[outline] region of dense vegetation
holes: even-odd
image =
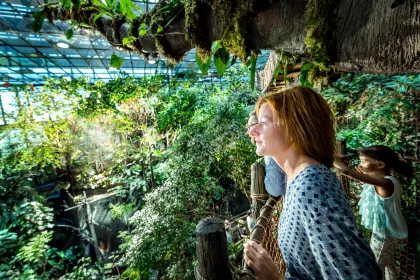
[[[3,122],[7,124],[0,127],[0,218],[0,279],[62,279],[115,278],[146,279],[151,271],[158,270],[165,279],[174,279],[181,276],[192,280],[195,250],[193,236],[196,223],[205,216],[226,214],[226,200],[235,191],[247,196],[250,176],[249,167],[257,159],[252,145],[244,129],[248,115],[258,95],[249,87],[248,69],[231,67],[224,84],[205,85],[194,79],[186,81],[167,80],[159,76],[136,79],[124,76],[107,83],[99,81],[92,84],[85,80],[48,80],[43,90],[34,91],[29,87],[15,88],[15,111],[1,115]],[[388,145],[402,153],[419,156],[419,133],[418,124],[420,76],[396,76],[353,74],[344,77],[322,92],[333,108],[337,119],[339,139],[346,140],[349,149],[379,143]],[[83,191],[116,196],[110,206],[114,221],[128,221],[127,227],[119,235],[120,249],[102,262],[92,230],[82,231],[73,224],[59,222],[65,210],[62,203],[53,202],[54,193],[70,193],[76,206],[83,202]],[[419,164],[415,163],[416,177],[406,180],[407,190],[405,197],[407,211],[418,211],[416,186],[419,175]],[[95,253],[86,252],[80,244],[65,244],[74,231],[94,248]],[[417,222],[417,215],[409,215],[413,222]]]
[[[249,83],[244,80],[246,68],[232,68],[225,84],[215,85],[202,85],[194,81],[182,82],[172,81],[168,83],[160,76],[137,80],[130,77],[122,77],[108,83],[97,82],[92,85],[85,80],[49,80],[43,91],[34,91],[29,87],[16,89],[16,110],[3,118],[8,125],[2,127],[3,146],[1,156],[1,193],[2,239],[1,277],[28,279],[28,277],[45,278],[82,279],[127,268],[123,274],[133,279],[145,278],[152,268],[173,279],[179,268],[191,276],[191,266],[195,250],[193,236],[198,220],[207,215],[221,214],[229,191],[245,192],[249,183],[248,168],[256,159],[244,128],[249,111],[256,98],[256,93],[250,90]],[[62,246],[57,238],[68,238],[72,229],[54,226],[53,205],[44,198],[59,189],[69,191],[76,201],[81,201],[82,191],[104,189],[109,193],[117,193],[118,203],[111,204],[114,219],[130,219],[128,231],[120,233],[121,251],[115,253],[115,261],[106,265],[91,262],[89,258],[82,258],[82,248]],[[55,187],[42,196],[34,189],[54,181]],[[81,237],[92,241],[92,231]],[[65,209],[58,207],[54,212],[56,216]]]

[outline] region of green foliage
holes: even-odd
[[[21,247],[18,252],[17,257],[18,260],[31,263],[41,262],[46,261],[46,251],[49,249],[48,242],[50,242],[52,238],[52,232],[43,232],[42,234],[36,235],[29,239],[28,243]]]
[[[2,256],[8,252],[12,251],[17,245],[18,236],[17,235],[15,232],[9,232],[9,230],[7,229],[2,229],[4,230],[0,230],[0,244],[2,244],[2,246],[0,248],[0,256]]]
[[[74,8],[77,9],[79,9],[80,8],[81,0],[71,0],[72,3]]]
[[[112,54],[110,61],[111,66],[117,69],[120,69],[123,64],[123,58],[115,54]]]
[[[129,265],[129,275],[143,279],[150,269],[158,269],[166,274],[169,279],[175,277],[176,267],[191,263],[195,251],[193,235],[196,223],[209,211],[221,211],[218,205],[224,196],[226,186],[222,187],[220,183],[225,178],[230,178],[245,191],[249,183],[249,166],[255,159],[252,145],[243,130],[248,116],[249,110],[247,104],[254,101],[256,97],[249,89],[232,87],[222,90],[215,88],[201,88],[196,85],[187,92],[195,92],[196,100],[193,106],[187,108],[176,106],[185,94],[186,89],[179,88],[176,97],[165,103],[169,103],[157,113],[158,117],[162,115],[167,115],[167,109],[171,110],[173,115],[193,111],[190,115],[182,119],[182,124],[178,123],[179,118],[173,118],[174,124],[165,126],[176,130],[177,138],[164,153],[164,163],[162,167],[167,174],[167,178],[162,185],[152,190],[145,196],[143,208],[135,213],[131,219],[131,223],[134,228],[122,249],[124,252],[123,263]]]
[[[403,151],[415,155],[418,150],[418,143],[414,140],[418,138],[416,127],[413,122],[416,112],[420,110],[418,97],[411,91],[420,89],[420,75],[407,76],[407,75],[399,76],[360,74],[349,74],[336,82],[333,87],[323,91],[323,94],[331,105],[336,116],[340,129],[338,133],[338,139],[347,141],[347,145],[350,149],[354,149],[375,144],[384,144],[398,151]]]
[[[224,73],[226,69],[229,62],[229,53],[226,49],[222,47],[223,48],[218,48],[216,52],[214,54],[214,61],[217,73],[218,73],[219,77],[221,77]]]
[[[250,81],[251,85],[251,89],[254,90],[255,86],[255,78],[256,66],[258,55],[255,54],[250,57],[251,69],[250,67],[251,75]]]
[[[207,60],[206,59],[204,63],[200,57],[197,52],[196,54],[196,59],[197,65],[203,75],[207,75],[207,73],[211,65],[211,57],[208,57]]]
[[[137,38],[133,36],[130,36],[126,38],[122,38],[124,39],[122,41],[123,45],[128,45],[134,43],[134,42]]]
[[[141,11],[141,10],[137,5],[133,4],[131,0],[120,0],[119,5],[120,3],[119,8],[122,15],[126,15],[126,16],[130,21],[134,19],[136,16],[133,11],[133,9],[138,10],[136,11]]]
[[[34,18],[34,22],[32,23],[32,27],[35,32],[37,32],[41,31],[44,21],[46,17],[46,15],[41,11],[36,11],[33,16]]]
[[[157,123],[158,127],[161,132],[166,131],[173,131],[178,129],[189,122],[194,115],[197,106],[200,101],[200,97],[204,97],[206,93],[204,90],[197,88],[178,88],[175,92],[168,88],[160,92],[161,106],[157,113]]]
[[[311,69],[312,69],[314,65],[311,63],[304,63],[301,68],[300,81],[301,85],[307,86],[312,88],[313,87],[313,83],[310,82],[308,78],[308,74]]]
[[[122,219],[123,217],[123,216],[131,214],[134,211],[135,207],[135,203],[123,204],[117,204],[115,205],[111,203],[110,208],[111,206],[111,210],[112,216],[114,219]]]
[[[92,0],[93,6],[98,9],[98,13],[93,20],[94,24],[97,20],[97,19],[104,15],[107,15],[114,19],[118,15],[123,15],[127,17],[127,19],[131,21],[135,19],[136,15],[134,14],[133,10],[141,11],[137,5],[133,4],[131,0],[123,0],[119,1],[115,0],[108,0],[104,1],[98,0]]]
[[[61,280],[78,280],[99,279],[103,279],[104,274],[103,267],[98,263],[92,263],[91,258],[86,257],[82,257],[77,263],[72,272],[67,273],[59,278]]]
[[[66,39],[69,40],[72,38],[74,33],[72,28],[71,28],[67,30],[65,36],[66,34]]]

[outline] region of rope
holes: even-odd
[[[197,280],[208,280],[206,279],[200,275],[200,274],[198,270],[198,264],[196,264],[194,268],[194,272],[195,278]]]
[[[256,280],[256,278],[254,274],[250,271],[245,269],[241,270],[235,270],[234,273],[234,279],[241,280]]]
[[[264,216],[260,216],[258,217],[256,223],[257,221],[257,224],[260,219],[264,219],[266,222],[267,224],[268,222],[268,218]]]
[[[251,192],[251,198],[252,198],[262,203],[265,203],[266,201],[269,197],[269,195],[267,194],[258,194]]]
[[[253,273],[249,270],[244,269],[242,270],[238,270],[234,269],[232,265],[230,263],[231,267],[231,270],[233,270],[233,279],[238,280],[256,280],[256,278]],[[194,268],[194,272],[195,278],[197,280],[208,280],[203,277],[200,274],[198,270],[198,264],[196,264]]]

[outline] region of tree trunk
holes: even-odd
[[[336,14],[336,21],[333,34],[336,40],[336,53],[334,59],[335,70],[347,72],[362,72],[395,74],[396,73],[420,72],[420,0],[386,0],[382,1],[366,0],[340,0],[334,10]],[[247,30],[251,35],[251,48],[259,50],[266,49],[286,51],[295,55],[310,57],[304,42],[306,34],[306,18],[305,13],[307,1],[301,0],[287,0],[281,1],[275,0],[268,8],[255,14],[251,20],[251,30]],[[174,56],[181,57],[188,51],[195,47],[195,42],[186,39],[185,16],[181,16],[164,29],[163,34],[141,36],[130,48],[134,51],[152,54],[157,54],[158,50],[153,36],[161,36],[165,42],[165,46]],[[206,27],[200,30],[209,43],[222,38],[224,33],[224,27],[221,19],[215,11],[205,8],[200,15],[208,18]],[[121,45],[121,39],[128,36],[131,24],[127,23],[120,25],[119,32],[116,37],[112,28],[112,19],[108,16],[103,16],[96,22],[95,27],[114,45]],[[95,14],[72,12],[55,10],[52,19],[63,20],[72,18],[77,22],[82,22],[92,24],[91,20]],[[48,8],[50,12],[55,8]]]
[[[87,192],[83,191],[84,199],[84,204],[86,212],[85,211],[86,217],[86,222],[87,226],[89,229],[91,240],[94,248],[95,254],[97,261],[102,261],[102,255],[99,250],[99,246],[98,241],[96,234],[95,228],[93,222],[94,216],[90,208],[90,204],[86,200],[86,193]]]

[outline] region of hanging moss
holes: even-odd
[[[202,15],[210,12],[209,7],[205,2],[198,0],[189,0],[184,3],[185,11],[185,18],[186,34],[186,38],[194,41],[197,53],[203,61],[207,61],[211,54],[211,42],[209,42],[207,34],[207,24],[206,17]]]
[[[226,47],[227,47],[230,53],[238,57],[243,61],[245,61],[247,57],[251,55],[251,51],[255,49],[252,45],[251,37],[249,31],[251,28],[250,24],[251,22],[251,17],[253,13],[253,2],[246,0],[239,0],[236,8],[234,14],[233,20],[231,24],[233,25],[226,35],[228,37],[222,41]]]
[[[122,39],[124,38],[120,38],[120,31],[121,26],[127,22],[126,16],[122,15],[117,15],[112,22],[112,26],[113,34],[112,33],[113,41],[114,41],[113,44],[116,45],[121,45]],[[129,50],[131,50],[123,46],[122,46],[124,49]]]
[[[128,31],[129,36],[132,36],[136,38],[139,36],[139,32],[140,26],[142,22],[142,17],[136,17],[132,22],[130,26],[129,33]],[[133,50],[139,54],[143,54],[142,49],[142,47],[139,41],[137,40],[136,39],[133,43],[134,47],[136,48]]]
[[[307,26],[307,33],[305,39],[305,43],[310,52],[314,65],[321,71],[327,72],[332,70],[332,64],[335,59],[336,52],[335,45],[335,39],[333,36],[335,24],[335,18],[334,13],[338,2],[334,0],[308,0],[306,8]]]
[[[179,55],[173,52],[170,46],[169,42],[164,34],[164,31],[158,32],[160,28],[166,27],[167,22],[177,16],[179,12],[175,9],[171,8],[167,9],[161,9],[166,6],[171,2],[161,1],[148,13],[144,17],[144,22],[148,25],[150,33],[154,35],[155,40],[157,49],[159,53],[168,59],[169,64],[176,64],[184,58],[184,55]]]
[[[274,1],[270,0],[238,0],[234,1],[228,0],[186,0],[185,4],[187,39],[194,40],[197,52],[204,62],[211,53],[211,42],[208,41],[208,28],[207,24],[208,14],[212,11],[218,18],[223,26],[222,41],[223,46],[228,49],[229,53],[238,57],[245,61],[252,53],[256,52],[255,48],[252,44],[251,36],[249,30],[252,30],[251,22],[252,16],[257,12],[268,7]]]

